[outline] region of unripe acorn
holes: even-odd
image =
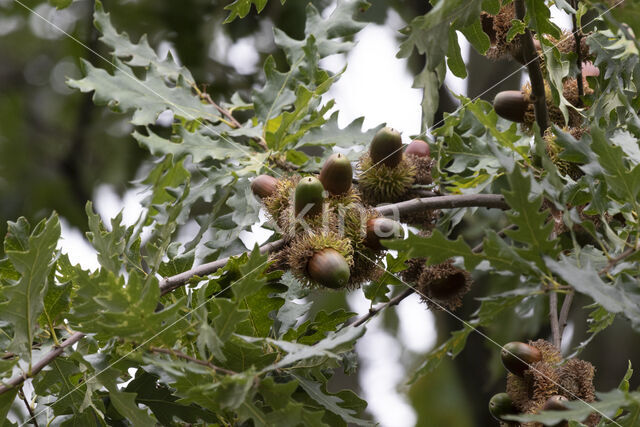
[[[529,369],[529,365],[542,360],[542,353],[537,348],[522,342],[511,342],[504,345],[501,352],[502,363],[506,369],[515,375],[522,377],[525,371]]]
[[[294,207],[296,217],[301,212],[309,205],[312,205],[305,213],[305,215],[315,215],[321,213],[324,199],[324,189],[322,184],[316,177],[306,177],[301,179],[296,186],[294,197]]]
[[[320,284],[328,288],[335,289],[345,287],[350,277],[350,268],[345,258],[337,251],[331,248],[326,248],[315,253],[310,259],[307,264],[307,271],[311,279]]]
[[[425,141],[419,140],[414,140],[406,147],[405,152],[406,155],[414,155],[420,157],[430,157],[430,149],[429,145]]]
[[[498,393],[491,398],[489,402],[489,411],[491,415],[495,418],[500,421],[506,421],[503,419],[505,415],[514,415],[518,413],[518,411],[509,395],[506,393]]]
[[[376,133],[370,145],[369,154],[374,165],[381,163],[390,168],[393,168],[401,162],[403,157],[401,136],[399,132],[389,127],[384,127]]]
[[[404,238],[404,231],[400,223],[391,219],[382,217],[372,218],[367,221],[366,228],[366,236],[363,243],[368,247],[375,250],[382,250],[386,248],[380,242],[381,239],[385,239]]]
[[[260,198],[265,198],[271,196],[275,192],[278,180],[271,176],[262,174],[256,177],[251,183],[251,189],[254,194]]]
[[[497,94],[494,100],[493,105],[495,110],[498,115],[508,120],[519,123],[523,123],[528,104],[523,95],[520,91],[502,91]]]
[[[351,187],[353,175],[351,164],[347,157],[339,153],[334,153],[325,162],[319,176],[319,179],[327,191],[333,195],[341,195],[347,193]]]

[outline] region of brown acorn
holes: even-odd
[[[406,147],[405,152],[406,155],[414,155],[420,157],[430,157],[430,149],[429,144],[422,140],[414,140]]]
[[[372,218],[367,221],[366,228],[366,236],[364,242],[365,245],[370,248],[376,250],[382,250],[386,249],[380,242],[381,239],[385,239],[404,238],[404,231],[400,223],[388,218],[380,217]]]
[[[402,143],[401,136],[399,132],[389,127],[384,127],[376,133],[370,145],[369,153],[373,164],[376,165],[380,163],[390,168],[396,167],[402,160],[403,155],[402,150]]]
[[[583,77],[596,77],[600,75],[600,71],[598,67],[596,66],[591,62],[583,62],[582,65],[582,73]]]
[[[555,395],[550,397],[549,397],[542,407],[542,410],[554,411],[569,410],[565,404],[568,400],[567,398],[561,395]]]
[[[256,177],[251,183],[251,189],[254,194],[258,197],[262,199],[271,196],[275,192],[278,181],[277,179],[271,176],[263,174]]]
[[[347,193],[351,187],[353,175],[352,167],[350,162],[347,157],[339,153],[334,153],[325,162],[319,176],[319,178],[325,189],[332,195],[342,195]]]
[[[305,215],[313,216],[322,212],[322,207],[324,199],[324,188],[321,182],[317,178],[309,176],[302,179],[296,184],[294,199],[294,211],[296,216],[301,212],[309,205],[312,206],[306,211]]]
[[[496,419],[500,421],[505,421],[504,418],[505,415],[514,415],[518,413],[518,411],[514,404],[512,400],[507,393],[498,393],[491,398],[489,402],[489,411],[492,416]]]
[[[528,104],[523,95],[520,91],[502,91],[497,94],[494,100],[493,105],[496,112],[501,117],[514,122],[521,123],[525,122],[525,114],[527,110]]]
[[[541,361],[542,359],[542,353],[537,348],[522,342],[511,342],[504,345],[501,352],[502,363],[506,369],[515,375],[522,377],[525,371],[529,368],[530,364]]]
[[[344,287],[348,284],[350,273],[349,265],[344,257],[337,251],[331,248],[326,248],[315,253],[308,262],[307,267],[307,272],[312,280],[328,288],[337,289]]]

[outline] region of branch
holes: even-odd
[[[496,208],[505,210],[510,208],[502,195],[492,194],[472,194],[470,195],[453,195],[430,197],[415,199],[377,207],[376,210],[383,215],[391,215],[395,213],[405,214],[432,209],[450,209],[466,207],[475,207]]]
[[[554,346],[558,349],[562,348],[561,347],[561,339],[559,323],[558,318],[557,307],[558,303],[557,294],[555,291],[551,290],[549,294],[549,314],[552,333],[552,338]]]
[[[21,376],[17,376],[0,385],[0,395],[10,390],[11,389],[20,385],[27,379],[35,376],[45,367],[61,354],[62,354],[65,348],[74,344],[84,337],[86,335],[79,332],[75,332],[59,346],[55,348],[44,356],[42,359],[32,366],[30,373],[25,373]]]
[[[479,194],[477,195],[441,196],[422,198],[373,208],[384,215],[396,212],[405,213],[413,212],[423,209],[439,209],[466,207],[481,207],[509,209],[502,195]],[[232,257],[227,257],[201,265],[179,274],[165,278],[159,282],[162,296],[184,285],[194,276],[204,276],[214,273],[225,265]],[[15,377],[0,386],[0,395],[21,384],[27,379],[34,376],[61,354],[65,348],[74,344],[86,335],[80,332],[75,332],[58,347],[51,351],[33,366],[30,373]],[[265,244],[259,248],[260,253],[267,253],[278,250],[286,243],[281,239]],[[251,253],[248,251],[234,256]],[[400,302],[403,298],[398,300]]]
[[[578,0],[573,0],[573,6],[576,10],[576,13],[572,14],[573,32],[574,37],[576,46],[575,49],[577,56],[576,63],[578,70],[577,78],[578,98],[578,103],[577,107],[582,107],[582,98],[584,95],[584,90],[582,68],[582,52],[581,45],[582,35],[581,28],[578,27],[577,18],[576,16],[578,7]]]
[[[618,256],[610,259],[608,263],[604,268],[599,271],[599,275],[603,275],[608,273],[616,264],[624,259],[640,250],[640,246],[633,246],[628,248]]]
[[[150,347],[149,350],[155,353],[161,353],[174,356],[183,359],[193,362],[200,365],[208,367],[220,373],[228,375],[233,375],[237,374],[236,372],[219,367],[207,361],[205,361],[195,358],[177,350],[154,347]]]
[[[22,386],[21,386],[18,392],[20,398],[21,398],[25,405],[27,409],[30,416],[30,417],[25,423],[25,424],[31,421],[35,427],[38,427],[38,424],[32,409],[31,405],[26,398],[24,394]]]
[[[545,130],[549,127],[549,117],[546,103],[545,86],[544,78],[541,71],[539,58],[533,42],[532,34],[528,27],[525,27],[525,33],[521,38],[523,55],[528,70],[531,83],[536,121],[540,129],[540,133],[544,134]],[[516,17],[523,22],[526,12],[524,0],[515,0]]]
[[[350,325],[355,327],[359,326],[375,316],[376,314],[385,309],[392,306],[397,305],[403,300],[414,293],[414,289],[410,287],[398,295],[387,302],[376,307],[370,309],[368,313]]]
[[[569,311],[576,291],[572,289],[565,297],[560,313],[559,318],[559,326],[560,330],[559,331],[561,339],[568,320]]]

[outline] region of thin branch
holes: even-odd
[[[417,199],[378,207],[374,209],[384,215],[388,215],[399,212],[403,213],[413,212],[423,209],[440,209],[466,207],[480,207],[508,209],[508,206],[501,195],[480,194],[476,195],[440,196]],[[162,296],[184,285],[195,276],[204,276],[214,273],[228,262],[231,256],[204,264],[179,274],[165,278],[159,283]],[[61,354],[65,348],[74,344],[84,337],[84,333],[76,332],[52,350],[33,366],[30,373],[15,377],[0,385],[0,395],[21,384],[27,379],[34,376]],[[267,253],[278,250],[286,243],[281,239],[265,244],[259,248],[260,253]],[[250,250],[242,254],[249,254]]]
[[[505,210],[510,208],[502,195],[492,194],[473,194],[469,195],[453,195],[430,197],[415,199],[377,207],[376,210],[383,215],[403,214],[407,214],[430,209],[450,209],[466,207],[475,207],[496,208]]]
[[[578,107],[582,107],[582,98],[584,95],[584,90],[582,68],[582,60],[583,62],[581,45],[582,37],[582,33],[581,28],[578,27],[577,19],[576,15],[578,6],[578,0],[573,0],[573,6],[576,10],[576,13],[572,14],[573,32],[575,42],[576,46],[575,49],[577,56],[576,63],[578,70],[577,78],[578,98]]]
[[[45,367],[61,354],[62,354],[65,348],[74,344],[84,337],[86,335],[80,332],[76,332],[63,342],[62,342],[60,346],[55,348],[44,356],[42,359],[32,366],[30,373],[24,373],[23,375],[17,376],[0,385],[0,395],[10,390],[11,389],[20,385],[27,379],[35,376]]]
[[[640,246],[633,246],[628,248],[618,256],[610,259],[608,263],[604,268],[599,271],[599,275],[604,275],[608,273],[617,263],[623,260],[640,250]]]
[[[223,368],[216,366],[209,362],[198,359],[188,355],[180,351],[172,349],[168,349],[156,347],[150,347],[149,350],[155,353],[161,353],[169,355],[190,361],[197,364],[208,367],[220,373],[228,375],[233,375],[237,374],[236,372]]]
[[[381,304],[374,308],[371,308],[367,314],[363,316],[352,324],[351,326],[357,327],[368,321],[381,311],[387,308],[392,306],[397,305],[403,300],[414,293],[414,288],[408,288],[398,295],[387,302],[383,304]]]
[[[513,224],[511,224],[498,231],[497,235],[500,237],[504,237],[505,236],[507,231],[517,228],[517,225]],[[471,252],[476,253],[482,252],[484,243],[484,241],[483,241],[473,248]]]
[[[30,403],[29,403],[24,394],[24,392],[22,386],[21,386],[18,392],[20,398],[21,398],[25,405],[27,409],[30,416],[30,417],[25,423],[25,424],[31,421],[35,427],[39,427],[34,413]]]
[[[549,126],[549,119],[546,101],[544,77],[540,68],[540,61],[536,50],[534,44],[531,31],[526,26],[524,35],[521,36],[522,44],[522,51],[529,74],[531,83],[536,121],[540,129],[542,135],[545,131]],[[515,0],[516,17],[523,22],[526,13],[526,9],[524,4],[524,0]]]
[[[576,291],[572,289],[569,293],[567,293],[563,302],[559,317],[559,327],[560,339],[562,339],[563,332],[567,324],[569,314],[571,305]]]
[[[552,333],[552,338],[554,346],[559,349],[561,348],[561,341],[559,324],[557,308],[558,302],[558,297],[556,292],[552,290],[549,294],[549,314]]]
[[[219,112],[229,119],[232,128],[241,128],[241,125],[230,112],[213,101],[209,94],[205,91],[200,91],[200,97],[216,108]],[[269,150],[265,140],[261,137],[256,139],[257,141],[265,151]]]

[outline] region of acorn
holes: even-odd
[[[414,155],[420,157],[430,157],[430,148],[427,142],[420,140],[414,140],[406,147],[405,152],[406,155]]]
[[[324,188],[321,182],[317,178],[309,176],[302,179],[296,184],[294,199],[294,211],[296,216],[301,212],[309,205],[312,205],[304,214],[313,216],[322,212],[322,207],[324,199]]]
[[[582,73],[583,77],[597,77],[600,75],[600,71],[598,67],[596,66],[591,62],[583,62],[582,65]]]
[[[262,199],[270,196],[275,193],[278,180],[274,177],[267,175],[263,174],[256,177],[251,183],[251,189],[254,194],[258,197]]]
[[[527,110],[528,104],[523,95],[520,91],[502,91],[497,94],[494,100],[493,105],[496,112],[501,117],[514,122],[521,123],[525,122],[525,114]]]
[[[381,239],[392,239],[397,238],[399,239],[404,237],[404,231],[400,223],[391,219],[382,217],[375,218],[372,218],[367,221],[366,228],[366,236],[364,242],[365,246],[375,250],[382,250],[386,249],[380,242]]]
[[[350,270],[346,259],[337,251],[331,248],[326,248],[315,253],[308,262],[307,267],[307,272],[312,280],[328,288],[334,289],[338,289],[346,286],[350,277]]]
[[[502,363],[506,369],[515,375],[522,377],[525,371],[529,369],[529,365],[542,360],[542,354],[540,350],[528,344],[520,342],[511,342],[504,345],[501,352]]]
[[[384,127],[376,133],[370,145],[369,152],[374,165],[381,163],[390,168],[396,167],[402,160],[403,155],[402,150],[402,143],[401,136],[399,132],[389,127]]]
[[[489,411],[492,416],[496,419],[500,421],[505,421],[504,418],[505,415],[514,415],[518,413],[517,409],[514,405],[512,400],[507,393],[498,393],[491,398],[489,402]]]
[[[351,187],[353,175],[352,167],[350,162],[347,157],[339,153],[334,153],[325,162],[319,176],[319,178],[325,189],[332,195],[342,195],[347,193]]]

